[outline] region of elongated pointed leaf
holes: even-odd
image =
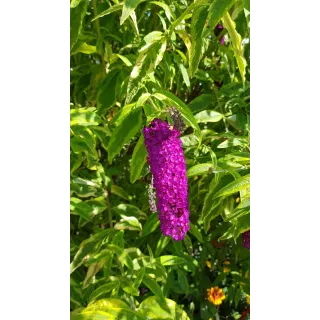
[[[208,36],[212,30],[213,29],[214,29],[223,16],[232,6],[235,1],[236,0],[214,0],[210,6],[208,11],[208,20],[206,25],[204,29],[203,28],[203,33],[202,37],[204,38]]]
[[[71,50],[77,41],[80,33],[81,31],[83,20],[85,16],[88,2],[86,1],[82,1],[77,4],[77,5],[74,3],[70,10],[70,50]]]
[[[245,78],[247,62],[244,56],[244,49],[242,45],[242,40],[241,36],[236,30],[236,25],[235,23],[230,16],[228,12],[226,12],[222,18],[223,26],[227,29],[230,36],[231,41],[235,56],[238,66],[242,79],[243,82],[245,82]]]
[[[197,230],[196,226],[191,223],[190,224],[190,228],[189,232],[194,236],[196,237],[199,242],[203,243],[204,241],[202,235],[198,229]]]
[[[140,1],[141,0],[125,0],[123,5],[122,14],[122,15],[120,19],[120,24],[121,26],[124,22],[135,9],[136,8]]]
[[[110,229],[106,229],[92,236],[88,239],[83,241],[80,245],[79,249],[74,258],[70,266],[70,273],[71,273],[82,264],[86,256],[95,252],[95,249],[98,244],[113,230]]]
[[[246,189],[250,186],[250,175],[246,175],[230,183],[226,186],[221,189],[215,194],[214,198],[215,198],[232,195],[233,194],[241,190]]]
[[[223,117],[224,116],[220,113],[216,111],[208,110],[204,110],[195,115],[195,119],[199,122],[197,123],[210,122],[216,122],[220,121]]]
[[[144,144],[144,137],[145,136],[141,135],[134,149],[130,166],[130,182],[133,183],[139,178],[142,170],[146,161],[147,155],[147,151]]]
[[[160,287],[155,280],[150,277],[149,275],[145,274],[143,278],[143,283],[158,297],[163,301],[165,301],[165,298],[162,291]]]
[[[95,301],[100,297],[106,293],[112,290],[119,285],[119,281],[113,281],[101,286],[92,292],[89,298],[89,302],[91,303]]]
[[[111,163],[113,159],[121,150],[125,143],[128,143],[133,136],[138,132],[141,126],[141,109],[139,108],[132,111],[120,124],[113,132],[108,146],[108,161]]]
[[[200,60],[202,56],[202,46],[203,42],[202,33],[207,17],[208,13],[208,9],[206,6],[202,6],[195,9],[192,15],[191,28],[191,48],[190,53],[189,70],[190,78],[194,78],[193,77],[198,67]]]
[[[122,2],[121,4],[117,4],[111,7],[99,14],[91,20],[93,21],[104,16],[116,11],[121,10],[123,6]]]
[[[209,173],[211,172],[209,171],[215,169],[215,168],[212,163],[201,163],[203,164],[198,164],[194,166],[187,170],[187,177],[190,177],[204,174]]]

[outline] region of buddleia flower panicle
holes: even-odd
[[[249,251],[250,249],[250,230],[247,231],[242,234],[242,238],[243,244]]]
[[[172,119],[173,123],[174,121],[174,126],[177,130],[181,132],[184,131],[185,127],[185,126],[184,122],[180,113],[175,107],[172,106],[168,108],[168,110],[169,114]]]
[[[156,191],[156,196],[158,200],[157,205],[160,223],[160,227],[161,231],[164,236],[170,236],[175,240],[183,240],[185,235],[189,229],[188,188],[188,183],[186,173],[186,166],[179,129],[175,128],[171,130],[168,123],[159,119],[154,119],[149,126],[143,129],[146,147],[148,154],[147,158],[153,178],[154,187]]]

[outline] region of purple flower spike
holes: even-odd
[[[149,126],[143,129],[143,133],[145,138],[145,143],[148,154],[147,158],[154,181],[154,187],[156,190],[156,194],[158,201],[157,206],[159,214],[160,226],[161,231],[164,236],[171,236],[175,241],[183,240],[185,235],[190,228],[189,224],[188,195],[188,184],[186,174],[186,167],[182,145],[180,138],[179,140],[180,133],[175,127],[171,130],[169,124],[159,119],[154,119]]]
[[[225,37],[223,35],[220,41],[221,45],[224,45],[225,41]]]
[[[250,230],[247,231],[242,234],[243,245],[249,250],[250,250]]]

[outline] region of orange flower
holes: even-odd
[[[216,305],[221,305],[223,300],[226,298],[224,293],[222,289],[221,289],[217,286],[207,289],[208,294],[208,298],[209,302],[210,302]]]

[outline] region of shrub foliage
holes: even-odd
[[[249,250],[243,246],[241,234],[250,229],[250,149],[249,132],[250,74],[249,55],[250,8],[248,0],[161,0],[157,1],[135,0],[72,0],[70,7],[70,92],[71,106],[70,111],[71,233],[70,237],[71,263],[71,318],[75,320],[101,319],[142,319],[249,319]],[[149,211],[148,190],[151,179],[142,129],[157,117],[172,124],[171,106],[178,110],[185,124],[181,137],[187,168],[190,229],[182,242],[161,235],[158,215]],[[207,289],[211,290],[225,296],[221,304],[213,303],[214,298],[208,299]]]

